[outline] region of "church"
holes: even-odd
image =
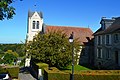
[[[80,51],[78,54],[79,55],[78,58],[77,64],[90,64],[92,63],[93,65],[93,56],[92,56],[94,51],[93,51],[92,47],[93,49],[92,40],[93,42],[93,37],[92,35],[93,33],[91,29],[89,28],[78,27],[72,26],[63,26],[53,25],[49,25],[45,24],[43,20],[43,16],[42,12],[36,12],[38,11],[31,12],[33,11],[28,11],[28,15],[27,30],[27,38],[26,36],[27,41],[32,41],[35,35],[40,31],[44,33],[47,33],[48,31],[61,30],[66,33],[67,36],[69,37],[72,32],[74,33],[74,38],[78,38],[79,40],[81,50]]]

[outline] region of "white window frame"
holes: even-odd
[[[110,39],[112,39],[110,34],[109,37],[109,44],[113,43],[112,42],[112,40]]]
[[[36,23],[36,29],[39,29],[40,22],[38,20]]]
[[[102,43],[102,35],[101,35],[97,36],[97,45],[101,45]],[[99,43],[99,38],[100,36],[100,41]]]
[[[110,45],[112,40],[111,41],[111,36],[112,35],[108,34],[106,35],[105,36],[105,43],[106,45]],[[108,37],[109,41],[107,44],[107,36],[110,36]]]
[[[99,59],[103,58],[102,49],[101,49],[102,48],[97,48],[97,58],[101,58]],[[99,53],[99,49],[100,49],[100,51]],[[99,57],[99,55],[100,55],[100,56]]]
[[[103,58],[102,49],[101,50],[100,48],[101,52],[100,54],[101,54],[100,58]]]
[[[99,37],[101,37],[100,40],[100,44],[102,44],[102,35]]]
[[[32,23],[32,30],[36,30],[37,28],[37,31],[40,27],[38,26],[40,26],[40,22],[38,21],[33,20]],[[33,27],[34,24],[34,29]]]
[[[105,36],[105,45],[106,43],[106,34]]]
[[[111,57],[110,53],[110,49],[105,49],[107,50],[106,53],[106,59],[110,59]]]
[[[36,20],[32,21],[32,29],[36,29],[36,21],[34,21]]]
[[[113,35],[114,36],[114,43],[116,43],[119,42],[119,34],[117,33]],[[118,36],[116,37],[116,35]],[[117,38],[118,38],[118,39]]]

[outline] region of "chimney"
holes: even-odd
[[[112,20],[114,20],[118,17],[112,17]]]
[[[103,16],[102,19],[103,19],[107,18]]]

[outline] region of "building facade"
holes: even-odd
[[[43,25],[44,27],[43,21],[43,17],[42,12],[33,12],[29,11],[28,13],[28,17],[27,30],[27,41],[32,41],[34,36],[40,31],[42,31]]]
[[[120,17],[115,18],[113,17],[112,19],[102,18],[100,23],[101,25],[101,26],[94,34],[94,39],[95,37],[94,44],[94,50],[95,56],[94,54],[95,59],[94,60],[95,66],[99,68],[100,69],[119,69],[120,67]]]
[[[48,25],[44,24],[43,20],[43,16],[41,12],[33,12],[29,11],[28,14],[28,19],[27,34],[27,42],[32,41],[35,35],[40,31],[43,33],[47,33],[49,31],[55,31],[60,30],[64,32],[64,34],[65,32],[68,38],[69,38],[70,35],[73,31],[74,35],[74,38],[78,38],[80,44],[80,48],[81,48],[79,53],[75,53],[78,55],[77,64],[90,64],[88,63],[93,61],[93,58],[92,60],[90,56],[89,58],[90,51],[94,50],[93,49],[88,52],[89,48],[90,50],[90,46],[89,46],[90,44],[88,45],[88,42],[92,40],[93,36],[92,35],[93,33],[91,29],[89,28],[76,27],[72,26],[73,27],[67,26],[58,26]],[[85,45],[86,43],[87,45]],[[93,56],[92,54],[91,56]]]

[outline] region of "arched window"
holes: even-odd
[[[32,28],[35,29],[35,21],[33,21],[33,25]]]
[[[39,21],[37,21],[37,27],[35,28],[39,29]]]

